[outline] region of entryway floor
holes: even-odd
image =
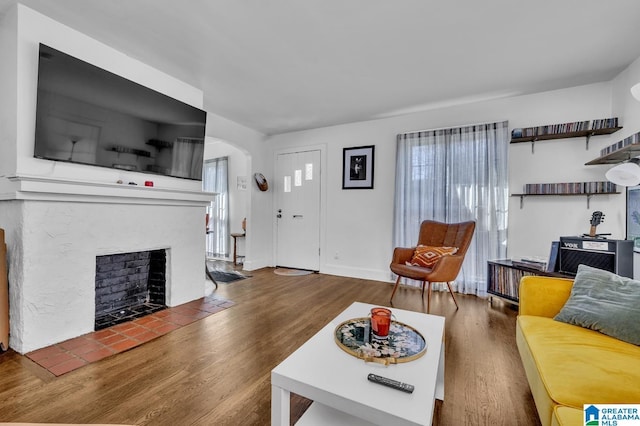
[[[170,307],[141,318],[80,336],[63,342],[27,353],[26,356],[56,376],[59,376],[88,364],[135,347],[184,326],[233,306],[234,302],[211,295],[203,298],[174,307]]]

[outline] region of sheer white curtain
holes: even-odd
[[[476,229],[472,243],[467,252],[463,266],[456,282],[456,291],[469,294],[486,295],[486,261],[506,257],[508,192],[507,161],[507,152],[509,137],[507,121],[503,122],[401,134],[397,138],[397,156],[394,224],[394,247],[409,247],[416,246],[420,223],[427,219],[445,222],[456,222],[476,220]],[[418,285],[417,281],[408,283]]]
[[[209,219],[207,226],[206,251],[208,256],[227,258],[229,255],[229,235],[228,198],[228,157],[222,157],[204,161],[203,178],[203,190],[209,192],[215,192],[218,194],[207,208],[207,212]]]
[[[179,137],[173,141],[172,158],[172,170],[171,174],[174,176],[195,179],[199,179],[202,173],[204,139]]]

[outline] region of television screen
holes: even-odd
[[[201,181],[203,160],[206,112],[40,43],[37,100],[35,146],[34,156],[38,158],[171,176]]]

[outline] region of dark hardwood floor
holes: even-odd
[[[26,358],[10,351],[0,355],[0,422],[38,422],[111,423],[145,425],[268,425],[270,421],[270,370],[354,301],[387,305],[393,285],[386,283],[317,274],[298,277],[278,276],[270,268],[252,272],[253,277],[229,284],[221,283],[216,291],[218,295],[233,300],[237,305],[128,351],[111,357],[56,378]],[[540,424],[515,344],[515,309],[499,301],[492,302],[474,296],[458,295],[460,308],[457,312],[449,293],[434,293],[431,313],[446,316],[445,402],[436,406],[434,424],[443,426],[478,425],[519,425],[536,426]],[[400,288],[394,299],[394,307],[425,312],[426,308],[418,289]],[[305,399],[293,396],[292,417],[296,419],[309,403]]]

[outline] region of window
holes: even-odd
[[[467,253],[461,274],[458,279],[458,291],[480,295],[486,295],[486,260],[506,257],[508,190],[507,168],[508,122],[503,122],[447,129],[399,134],[397,140],[397,152],[394,234],[394,247],[410,247],[416,244],[420,223],[427,219],[451,223],[472,220],[476,220],[476,229],[473,242]]]
[[[218,194],[207,209],[206,248],[207,256],[225,258],[229,257],[229,220],[228,209],[229,205],[228,198],[228,157],[205,160],[203,171],[203,190],[209,192],[214,192]]]

